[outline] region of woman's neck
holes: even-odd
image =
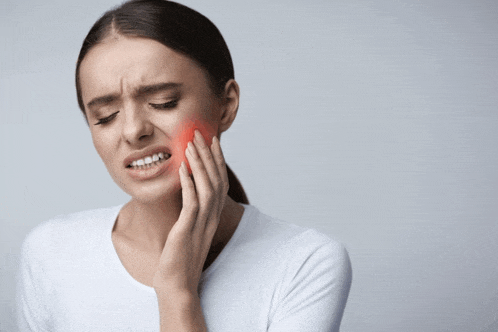
[[[147,251],[152,252],[161,253],[170,230],[178,219],[180,214],[182,205],[181,197],[159,202],[142,202],[132,199],[124,206],[119,214],[118,219],[114,227],[113,232],[121,237],[125,238]],[[227,196],[225,202],[222,212],[219,225],[212,242],[212,248],[223,248],[235,231],[239,223],[244,211],[244,207]]]

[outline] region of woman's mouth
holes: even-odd
[[[154,178],[160,175],[167,169],[170,164],[171,155],[167,153],[159,153],[140,159],[136,160],[126,167],[129,174],[132,178],[139,180],[145,180]]]
[[[135,170],[143,170],[151,168],[160,164],[171,157],[171,155],[167,153],[160,152],[160,153],[155,154],[133,161],[131,164],[127,166],[127,168],[131,168]]]

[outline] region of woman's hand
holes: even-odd
[[[179,171],[182,190],[182,198],[183,206],[178,220],[170,231],[161,256],[159,265],[153,280],[153,286],[158,294],[169,296],[176,296],[185,294],[197,296],[197,289],[204,264],[210,248],[213,237],[217,229],[228,190],[228,179],[225,162],[218,139],[214,137],[211,147],[208,147],[200,132],[196,129],[194,143],[189,142],[186,153],[193,177],[193,181],[188,173],[186,165],[183,161]]]

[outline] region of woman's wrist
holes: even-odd
[[[160,315],[160,320],[161,332],[170,331],[207,331],[207,330],[200,303],[200,299],[197,292],[192,292],[187,290],[177,289],[156,288]]]
[[[155,286],[154,289],[156,293],[158,300],[165,303],[165,304],[169,303],[180,304],[188,305],[198,300],[199,298],[197,292],[192,291],[187,289],[175,288],[164,286]]]

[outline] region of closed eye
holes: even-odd
[[[98,119],[99,121],[94,125],[99,125],[104,124],[112,120],[119,112],[120,111],[116,112],[107,117],[99,119]]]
[[[162,110],[167,109],[171,109],[177,106],[178,102],[178,100],[173,100],[168,102],[159,104],[151,103],[149,103],[150,106],[155,109]]]

